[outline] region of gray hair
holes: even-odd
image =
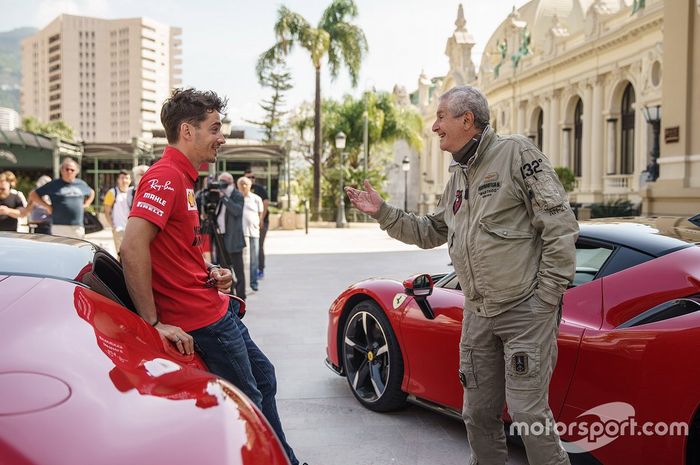
[[[232,175],[228,172],[221,172],[218,177],[217,179],[220,181],[224,178],[231,183],[235,182],[234,181],[234,179]]]
[[[252,181],[248,178],[244,176],[243,177],[239,177],[237,181],[237,185],[239,188],[239,190],[242,185],[252,186]]]
[[[457,86],[452,88],[442,95],[439,100],[446,101],[449,112],[456,118],[470,111],[474,116],[474,123],[477,128],[482,129],[489,125],[490,117],[490,113],[487,100],[483,93],[477,88],[470,86]]]
[[[70,157],[64,157],[61,163],[61,167],[66,166],[70,164],[74,165],[76,169],[76,173],[77,175],[80,171],[80,164],[74,159]]]
[[[134,167],[132,169],[134,183],[137,186],[140,180],[149,168],[149,166],[147,165],[138,165]]]

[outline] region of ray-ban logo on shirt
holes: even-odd
[[[161,190],[174,191],[174,189],[171,185],[171,181],[167,181],[163,184],[159,184],[159,180],[157,179],[153,179],[149,181],[149,187],[154,190],[161,191]]]

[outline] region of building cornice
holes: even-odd
[[[617,46],[633,43],[635,37],[642,35],[650,31],[661,31],[664,23],[663,8],[657,4],[654,10],[614,30],[605,32],[592,41],[585,41],[577,46],[559,55],[524,69],[519,69],[515,76],[503,76],[493,81],[484,83],[483,89],[487,94],[501,91],[525,80],[532,79],[551,74],[553,69],[565,67],[595,56]],[[574,40],[582,38],[583,33],[576,36]]]

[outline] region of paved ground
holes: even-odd
[[[354,399],[344,378],[336,376],[324,365],[328,308],[335,297],[351,283],[372,276],[403,279],[414,273],[445,271],[449,260],[445,247],[424,251],[391,239],[374,224],[346,229],[311,229],[307,236],[303,231],[271,231],[266,242],[267,258],[266,276],[260,283],[260,291],[248,297],[248,312],[245,320],[254,339],[275,363],[278,376],[278,403],[286,433],[299,458],[313,465],[467,465],[470,452],[462,422],[410,405],[402,411],[388,414],[378,414],[365,409]],[[111,235],[104,231],[88,238],[113,250]],[[510,446],[512,456],[509,464],[527,464],[522,448]]]

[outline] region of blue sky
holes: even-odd
[[[317,23],[323,10],[330,2],[314,0],[202,0],[198,1],[172,0],[1,0],[3,14],[0,18],[0,31],[26,26],[43,27],[59,14],[66,13],[107,18],[115,18],[144,16],[165,24],[183,27],[183,85],[212,89],[229,97],[229,114],[235,124],[262,116],[257,104],[269,93],[258,85],[254,70],[258,55],[275,43],[272,28],[281,3],[302,15],[313,24]],[[365,31],[369,44],[369,53],[363,65],[358,87],[353,89],[348,78],[342,75],[332,83],[327,73],[323,76],[322,89],[324,96],[339,97],[348,93],[358,96],[366,86],[381,90],[391,90],[395,84],[404,85],[409,92],[414,90],[422,68],[430,76],[445,74],[449,64],[444,53],[446,41],[454,30],[459,0],[357,0],[359,11],[357,23]],[[526,0],[463,0],[468,29],[476,41],[474,57],[477,67],[484,45],[494,30],[514,6],[521,6]],[[288,61],[295,88],[288,92],[288,107],[313,100],[314,90],[313,68],[307,55],[300,49],[291,55]]]

